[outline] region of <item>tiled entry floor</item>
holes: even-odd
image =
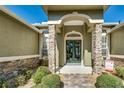
[[[89,67],[81,66],[81,64],[77,63],[69,63],[67,64],[58,70],[57,73],[62,74],[92,74],[92,67]]]
[[[95,79],[93,76],[94,75],[90,75],[86,74],[88,75],[84,74],[61,74],[60,76],[62,81],[64,84],[64,88],[94,88],[95,86],[94,87]]]

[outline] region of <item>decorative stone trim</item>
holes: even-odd
[[[17,56],[5,57],[0,57],[0,62],[5,62],[10,61],[19,60],[26,59],[39,57],[39,55],[26,55],[24,56]]]
[[[95,73],[101,73],[103,60],[102,53],[102,25],[100,24],[96,24],[95,27],[95,31],[92,32],[92,53],[93,65],[93,69]]]
[[[5,78],[9,79],[13,77],[17,76],[19,71],[25,69],[32,69],[37,67],[40,66],[41,62],[40,64],[41,60],[40,62],[39,57],[35,57],[31,58],[27,57],[29,58],[25,59],[15,60],[15,59],[11,61],[1,62],[0,63],[0,76],[4,76]]]
[[[49,70],[53,73],[55,73],[56,67],[56,44],[55,31],[55,25],[49,25],[49,43],[48,54],[49,66]]]
[[[110,58],[113,62],[114,60],[114,64],[115,68],[117,66],[124,66],[124,55],[110,55]]]
[[[124,59],[124,55],[110,55],[111,58],[117,58]]]

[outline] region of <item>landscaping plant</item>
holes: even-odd
[[[16,79],[17,83],[21,86],[25,84],[26,82],[26,76],[22,75],[20,75],[16,77]]]
[[[27,70],[26,73],[26,80],[30,79],[33,73],[33,70]]]
[[[115,68],[116,72],[118,76],[123,78],[124,80],[124,67],[121,67],[119,66]]]
[[[100,75],[98,78],[97,76],[96,84],[95,84],[97,88],[119,88],[123,87],[122,81],[117,77],[112,75],[107,74],[104,74]]]
[[[27,69],[25,68],[21,69],[18,70],[18,75],[26,75],[26,73]]]
[[[15,78],[17,77],[13,78],[7,81],[8,83],[8,88],[15,88],[19,86],[18,80]]]
[[[61,84],[61,81],[59,75],[55,74],[50,74],[46,76],[45,75],[42,79],[41,86],[43,88],[60,88]]]
[[[51,73],[50,72],[48,68],[44,66],[40,66],[37,70],[35,74],[33,76],[33,80],[36,84],[41,83],[42,78],[47,75]]]
[[[6,88],[7,86],[7,81],[4,77],[0,76],[0,88]]]

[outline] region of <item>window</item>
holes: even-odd
[[[48,45],[49,41],[48,43],[49,34],[48,30],[44,30],[43,33],[43,42],[42,55],[43,57],[47,57],[48,55]]]
[[[107,55],[107,40],[106,35],[106,31],[103,31],[102,36],[102,54],[105,59]]]
[[[67,35],[67,37],[80,37],[80,35],[78,34],[71,34]]]
[[[82,37],[82,36],[79,32],[73,31],[71,32],[70,32],[65,35],[65,39],[81,39]]]

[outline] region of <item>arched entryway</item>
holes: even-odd
[[[83,68],[84,66],[84,62],[86,62],[85,60],[87,59],[83,57],[85,56],[86,58],[86,53],[84,56],[83,40],[84,36],[85,38],[86,36],[85,32],[87,31],[86,26],[87,28],[90,24],[90,22],[91,18],[87,15],[83,14],[79,14],[78,12],[74,12],[71,14],[64,15],[64,16],[60,18],[60,25],[64,28],[68,27],[69,29],[69,25],[71,30],[67,31],[67,29],[65,32],[65,29],[61,30],[65,33],[64,36],[64,64],[71,63],[76,63],[80,64]],[[82,35],[85,34],[85,36]],[[76,26],[76,30],[75,28]]]
[[[69,32],[65,35],[64,40],[64,60],[65,64],[70,63],[75,63],[83,65],[83,36],[80,32],[72,31],[73,32]]]
[[[49,63],[51,68],[50,69],[54,67],[61,67],[63,68],[59,70],[61,74],[62,73],[71,73],[69,72],[78,73],[91,73],[92,69],[90,63],[91,65],[91,34],[92,33],[88,32],[90,28],[91,24],[90,23],[90,17],[86,16],[88,15],[80,14],[76,13],[78,12],[72,12],[74,13],[65,15],[57,21],[55,25],[51,25],[49,26],[50,36],[51,36],[50,41],[51,41],[49,45],[51,45],[49,51]],[[78,65],[72,64],[65,64],[68,63],[79,63]],[[54,34],[54,38],[53,36]],[[71,45],[72,43],[72,47]],[[69,52],[70,51],[72,52]]]

